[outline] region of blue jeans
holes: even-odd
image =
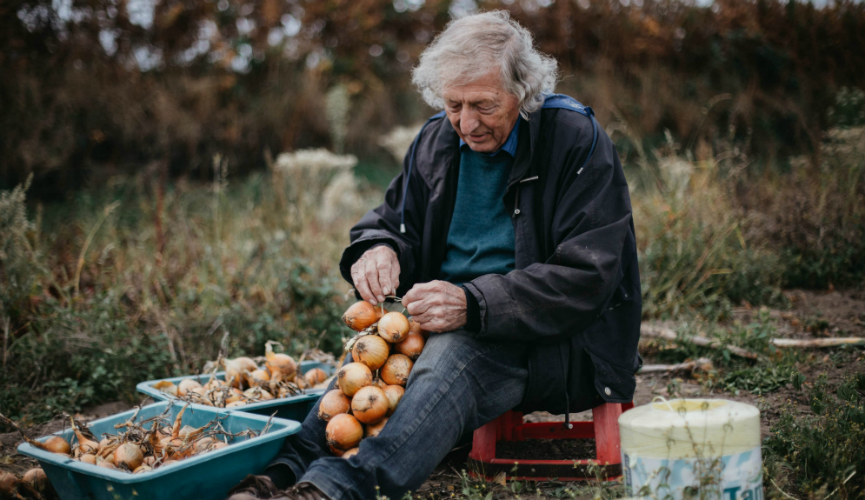
[[[412,371],[400,405],[379,435],[361,442],[358,454],[348,460],[331,455],[325,441],[326,422],[317,418],[318,404],[303,423],[301,431],[289,438],[279,456],[269,468],[288,466],[299,481],[310,482],[333,500],[355,499],[364,500],[375,499],[377,494],[396,500],[420,486],[461,437],[520,404],[523,398],[527,382],[527,345],[518,343],[492,343],[475,340],[467,333],[453,332],[442,334],[432,334]]]

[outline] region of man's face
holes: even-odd
[[[517,97],[505,91],[501,84],[498,70],[494,70],[486,75],[470,83],[451,86],[445,89],[444,94],[445,110],[450,122],[460,137],[473,151],[487,153],[495,152],[505,143],[517,120],[519,113],[519,101]]]

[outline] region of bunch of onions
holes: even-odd
[[[340,414],[333,417],[326,426],[326,438],[328,445],[339,450],[346,451],[356,447],[360,442],[363,437],[363,428],[360,423],[354,416],[346,414]]]
[[[359,332],[368,328],[380,320],[383,309],[378,310],[372,305],[365,301],[361,301],[354,304],[348,308],[342,317],[343,320],[348,327]]]
[[[338,372],[337,377],[338,384],[340,388],[346,396],[353,397],[361,388],[372,385],[372,374],[369,367],[362,363],[355,362],[344,365]]]

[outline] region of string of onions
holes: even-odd
[[[319,402],[318,417],[328,422],[325,431],[328,446],[333,454],[347,459],[360,451],[359,444],[364,439],[377,437],[396,410],[402,397],[414,363],[422,353],[428,334],[422,330],[418,324],[399,312],[388,312],[382,307],[376,307],[364,301],[353,304],[347,309],[342,318],[346,325],[359,333],[346,344],[346,350],[351,353],[351,361],[338,370],[335,388],[325,394]],[[398,297],[387,297],[398,301]]]

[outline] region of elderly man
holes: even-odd
[[[378,494],[397,499],[420,485],[460,438],[510,409],[543,410],[566,415],[608,402],[630,402],[634,393],[641,303],[637,258],[628,187],[613,144],[593,118],[592,110],[565,96],[551,94],[557,77],[556,62],[534,50],[530,34],[501,11],[455,19],[424,53],[412,77],[430,106],[445,109],[428,121],[408,151],[402,173],[389,186],[382,205],[366,214],[351,231],[351,243],[340,262],[342,272],[363,299],[375,304],[396,293],[420,327],[432,333],[410,376],[401,404],[378,436],[361,442],[358,454],[349,460],[330,456],[324,439],[325,423],[310,414],[299,434],[288,439],[281,455],[262,475],[240,486],[265,497],[291,484],[297,485],[277,498],[372,499]]]

